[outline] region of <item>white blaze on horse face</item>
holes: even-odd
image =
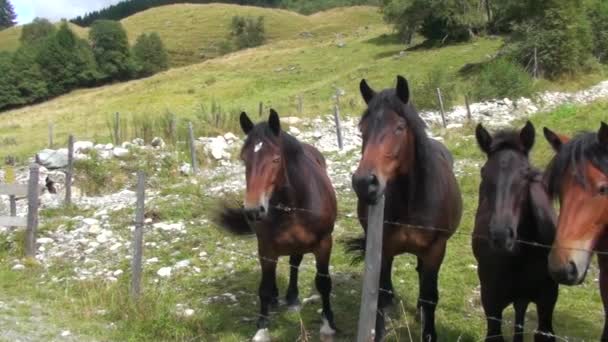
[[[260,151],[263,146],[263,141],[262,143],[261,141],[257,143],[254,147],[254,153],[256,153]]]

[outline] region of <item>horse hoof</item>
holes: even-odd
[[[329,342],[333,341],[333,336],[334,336],[336,332],[334,328],[333,329],[326,318],[322,318],[322,326],[320,330],[320,334],[322,342]]]
[[[264,328],[258,330],[252,340],[252,342],[271,342],[270,334],[268,328]]]

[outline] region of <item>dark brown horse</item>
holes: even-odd
[[[535,128],[528,121],[522,131],[502,130],[492,136],[480,123],[476,128],[476,137],[480,148],[488,157],[481,171],[481,182],[479,190],[479,200],[472,243],[474,255],[478,263],[478,274],[481,286],[481,299],[487,321],[487,330],[486,341],[504,341],[501,330],[503,310],[512,303],[515,310],[514,341],[524,341],[523,329],[527,307],[531,301],[537,305],[538,325],[535,341],[554,341],[552,322],[553,311],[558,297],[558,285],[549,274],[547,263],[549,249],[531,245],[535,243],[550,245],[553,241],[555,233],[556,216],[550,199],[543,182],[542,173],[530,164],[528,157],[535,140]]]
[[[259,291],[261,309],[254,341],[270,341],[269,331],[269,306],[278,304],[278,291],[276,283],[276,269],[278,256],[290,256],[291,273],[286,296],[287,304],[291,307],[299,306],[298,291],[298,268],[305,253],[314,253],[316,260],[317,274],[315,280],[316,286],[321,295],[323,309],[321,334],[332,336],[335,332],[335,325],[330,303],[331,279],[329,275],[329,264],[332,247],[332,233],[337,213],[337,204],[334,190],[326,171],[325,161],[321,153],[312,146],[302,143],[281,129],[279,115],[272,109],[267,122],[254,125],[245,113],[241,114],[240,121],[242,129],[247,136],[240,156],[246,165],[246,190],[244,207],[235,209],[224,207],[219,218],[220,225],[231,232],[238,234],[256,234],[258,243],[258,250],[262,273]],[[285,208],[297,208],[292,210]]]
[[[576,285],[583,282],[590,264],[593,251],[602,251],[598,255],[600,274],[600,290],[606,316],[608,312],[608,253],[608,174],[608,125],[602,122],[598,133],[583,133],[568,141],[564,136],[560,136],[545,128],[545,136],[557,153],[550,164],[547,171],[550,195],[560,201],[560,211],[555,240],[549,258],[549,271],[557,282],[567,285]],[[606,317],[601,341],[608,341],[608,321]]]
[[[460,192],[453,171],[453,160],[448,150],[440,143],[428,137],[425,130],[426,126],[410,101],[410,94],[407,81],[398,75],[396,89],[388,89],[377,93],[369,87],[365,80],[361,81],[360,90],[367,107],[359,124],[363,140],[362,157],[358,168],[352,178],[353,187],[358,197],[358,213],[363,230],[367,231],[366,217],[368,205],[375,203],[381,196],[385,196],[385,222],[383,229],[383,246],[377,321],[376,326],[376,340],[381,340],[385,333],[383,311],[392,301],[392,290],[391,270],[394,256],[407,252],[417,256],[420,291],[417,307],[421,310],[424,341],[437,341],[434,319],[436,304],[438,300],[438,273],[444,257],[447,241],[458,227],[462,212],[462,202]],[[351,248],[363,250],[365,246],[365,238],[352,242]],[[408,225],[426,226],[426,229],[414,228]]]

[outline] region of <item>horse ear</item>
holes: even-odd
[[[246,112],[242,112],[240,115],[240,124],[243,131],[246,135],[254,128],[254,124],[253,123],[249,118]]]
[[[369,104],[372,99],[376,94],[376,93],[367,83],[365,79],[362,79],[360,83],[360,91],[363,98],[367,105],[368,104]]]
[[[535,129],[533,125],[530,121],[527,121],[525,125],[520,132],[520,139],[526,150],[526,152],[529,152],[532,148],[534,144],[535,140]]]
[[[563,136],[561,136],[552,131],[548,128],[544,126],[543,131],[544,135],[546,139],[555,151],[558,152],[561,148],[563,144],[567,143],[568,139],[567,137]]]
[[[600,128],[598,132],[598,139],[599,143],[605,147],[608,147],[608,126],[605,122],[601,122],[601,124]]]
[[[409,101],[410,96],[409,87],[407,80],[403,77],[399,75],[397,77],[397,81],[396,94],[399,99],[406,105]]]
[[[488,131],[483,127],[481,123],[477,125],[476,130],[476,137],[478,144],[480,148],[484,153],[489,154],[491,145],[492,143],[492,138]]]
[[[268,121],[268,124],[272,132],[277,136],[279,136],[281,129],[279,116],[277,112],[273,109],[270,109],[270,113]]]

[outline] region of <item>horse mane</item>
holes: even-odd
[[[437,178],[431,175],[438,170],[438,151],[434,151],[432,143],[426,132],[427,125],[419,115],[413,104],[409,100],[406,105],[398,98],[395,89],[387,89],[378,93],[369,104],[362,117],[361,121],[376,116],[381,117],[387,107],[406,120],[408,127],[414,135],[415,145],[415,152],[414,163],[411,174],[408,177],[407,183],[408,199],[416,206],[425,207],[425,201],[415,197],[422,196],[426,199],[436,193],[434,190],[437,185]]]
[[[520,135],[519,131],[511,129],[503,129],[495,133],[492,137],[492,143],[490,148],[490,152],[492,153],[504,150],[514,150],[522,153],[528,157],[528,152],[521,141]]]
[[[547,169],[547,174],[549,194],[553,198],[558,198],[562,182],[567,174],[568,170],[572,170],[576,181],[584,187],[588,186],[583,166],[585,162],[589,162],[605,174],[608,174],[608,148],[600,144],[597,137],[597,133],[584,132],[577,135],[561,147],[550,163]]]

